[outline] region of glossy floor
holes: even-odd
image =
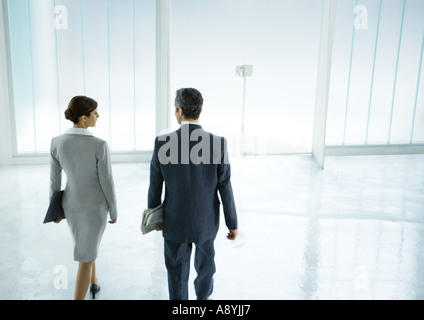
[[[311,156],[281,156],[236,158],[232,159],[233,184],[239,216],[239,238],[234,243],[225,239],[226,231],[223,223],[216,241],[216,257],[217,269],[213,299],[244,299],[424,299],[424,155],[408,156],[358,157],[327,158],[325,171],[319,169]],[[72,242],[66,222],[56,225],[42,225],[48,197],[49,166],[0,167],[0,299],[72,299],[77,266],[72,257]],[[102,286],[98,299],[168,299],[167,282],[163,256],[163,241],[160,232],[142,236],[139,230],[142,210],[146,207],[149,170],[149,165],[144,163],[113,164],[118,199],[119,215],[118,224],[107,227],[101,246],[97,262],[98,276]],[[196,276],[192,266],[190,285],[190,299],[196,299],[192,282]]]

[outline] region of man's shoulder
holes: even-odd
[[[211,136],[209,137],[217,141],[218,140],[226,140],[224,137],[220,136],[209,131],[204,129],[203,127],[199,125],[200,126],[193,125],[195,126],[191,126],[190,130],[190,134],[200,136]]]
[[[155,138],[155,143],[160,142],[164,142],[168,141],[170,137],[178,136],[180,129],[178,129],[178,130],[160,134]]]
[[[186,125],[175,131],[157,136],[155,142],[155,154],[157,158],[162,165],[171,164],[219,164],[226,163],[228,158],[227,151],[227,142],[225,138],[211,133],[205,130],[200,126],[189,125],[190,127]]]
[[[168,141],[169,138],[174,136],[178,136],[184,135],[188,132],[190,138],[192,134],[193,135],[208,135],[212,138],[217,139],[221,139],[226,140],[226,138],[222,136],[217,135],[204,129],[202,126],[198,125],[191,125],[190,127],[186,126],[181,127],[177,130],[166,133],[161,134],[156,137],[155,141]]]

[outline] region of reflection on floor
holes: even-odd
[[[232,158],[233,184],[239,216],[239,239],[234,243],[225,239],[226,231],[223,223],[216,241],[217,269],[213,299],[219,300],[240,299],[424,299],[424,155],[408,156],[360,157],[327,158],[325,171],[319,169],[311,156],[281,156]],[[66,222],[56,225],[42,225],[47,204],[49,172],[49,166],[17,166],[13,167],[0,167],[0,299],[73,299],[77,263],[73,261],[72,242]],[[113,165],[119,206],[119,219],[117,224],[106,228],[97,262],[99,279],[103,285],[98,299],[168,299],[167,282],[163,256],[163,241],[160,232],[143,236],[139,230],[142,210],[146,207],[149,170],[149,165],[144,163]],[[192,282],[195,276],[192,266],[190,298],[196,299]]]

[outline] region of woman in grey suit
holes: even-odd
[[[109,224],[117,223],[117,211],[116,198],[112,173],[109,149],[107,142],[95,137],[86,129],[96,126],[96,121],[99,116],[97,112],[97,102],[90,98],[83,96],[77,96],[71,100],[65,114],[66,118],[74,123],[74,127],[70,129],[64,134],[52,140],[51,149],[51,166],[50,197],[57,191],[61,190],[61,175],[63,169],[67,176],[67,182],[62,202],[65,214],[74,242],[74,260],[79,262],[75,291],[75,300],[84,300],[89,287],[94,299],[100,287],[96,274],[95,261],[97,257],[99,245],[106,226],[108,211],[110,218]]]

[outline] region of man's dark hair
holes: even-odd
[[[200,92],[193,88],[182,88],[176,92],[176,96],[175,103],[176,108],[182,108],[185,119],[189,119],[198,120],[202,111],[203,103],[203,98]]]

